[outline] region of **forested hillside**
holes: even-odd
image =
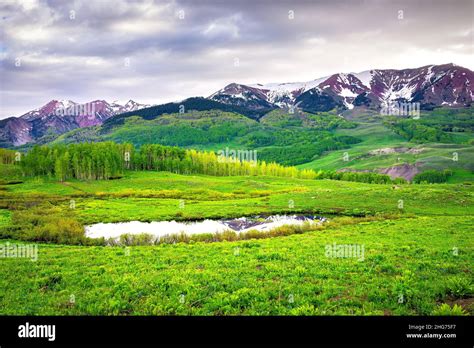
[[[88,143],[47,146],[35,146],[18,162],[22,169],[24,174],[28,176],[53,176],[62,181],[67,179],[94,180],[111,179],[123,174],[124,170],[145,170],[166,171],[183,174],[204,174],[218,176],[241,175],[257,175],[280,176],[298,178],[316,178],[316,173],[311,170],[299,170],[294,167],[285,167],[276,163],[267,163],[263,161],[244,161],[231,157],[220,157],[213,152],[199,152],[195,150],[186,150],[179,148],[152,144],[142,145],[138,151],[132,144],[118,144],[110,142],[102,143]]]
[[[417,174],[427,170],[442,171],[449,168],[454,174],[445,179],[449,181],[460,181],[474,177],[473,117],[471,108],[452,109],[442,108],[422,112],[419,120],[407,117],[382,116],[369,110],[340,114],[335,111],[310,113],[298,110],[274,109],[255,120],[237,106],[222,106],[217,102],[206,99],[192,98],[180,110],[178,105],[172,103],[112,117],[104,125],[77,129],[59,136],[49,134],[39,140],[39,144],[62,144],[110,141],[133,144],[137,149],[146,144],[157,144],[216,152],[229,148],[237,150],[257,151],[259,160],[289,166],[299,166],[305,169],[355,171],[382,173],[391,172],[393,178],[398,176],[410,180]],[[31,146],[19,147],[19,151],[27,151]],[[452,160],[456,155],[460,160]],[[206,109],[198,111],[191,108]],[[400,169],[403,164],[407,169]]]

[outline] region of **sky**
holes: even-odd
[[[194,96],[208,96],[232,82],[247,84],[308,81],[339,72],[359,72],[372,69],[394,69],[413,68],[433,64],[453,63],[474,70],[474,0],[404,0],[290,1],[250,0],[231,1],[219,0],[169,1],[93,0],[0,0],[0,118],[19,116],[54,99],[67,99],[82,103],[100,99],[124,102],[130,99],[143,103],[158,104],[185,99]]]

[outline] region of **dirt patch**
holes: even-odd
[[[75,186],[68,182],[60,182],[61,185],[72,188],[73,189],[79,191],[83,193],[88,193],[88,192],[76,186]]]
[[[414,154],[418,154],[424,151],[426,149],[424,148],[410,148],[412,149],[408,149],[406,153]]]
[[[442,302],[446,303],[452,307],[455,305],[461,306],[464,310],[472,315],[474,312],[474,297],[471,297],[467,298],[448,298],[444,301]]]
[[[397,165],[386,168],[381,168],[377,170],[381,174],[385,174],[389,175],[392,179],[399,177],[406,179],[408,181],[412,181],[415,175],[419,173],[420,172],[419,168],[420,164],[416,163],[414,165],[410,164],[405,164]]]
[[[384,148],[372,150],[367,153],[372,156],[380,155],[384,155],[396,153],[418,154],[424,151],[424,148],[415,148],[399,147],[396,147],[392,148]]]
[[[389,175],[392,179],[399,178],[403,178],[408,181],[412,181],[413,177],[420,172],[420,169],[421,163],[415,163],[414,165],[410,164],[405,164],[395,165],[390,167],[384,168],[380,168],[376,170],[362,170],[350,168],[343,168],[336,171],[341,172],[353,172],[364,173],[375,172],[381,174],[385,174]]]

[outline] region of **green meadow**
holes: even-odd
[[[473,217],[445,216],[432,216],[335,225],[320,231],[282,237],[245,241],[125,247],[88,247],[40,244],[37,262],[26,259],[3,259],[2,266],[0,309],[2,314],[19,315],[390,315],[473,314],[472,291],[473,238],[471,233],[474,223]],[[326,247],[334,243],[364,245],[364,259],[326,257]]]
[[[362,140],[359,144],[352,145],[350,149],[337,150],[326,153],[312,161],[298,166],[302,169],[336,170],[346,168],[357,170],[370,170],[389,167],[404,164],[413,164],[418,163],[420,171],[429,170],[442,170],[446,168],[452,169],[454,173],[449,182],[456,182],[473,181],[474,157],[474,146],[466,144],[416,143],[410,142],[395,134],[378,122],[360,122],[358,128],[347,130],[337,130],[335,134],[353,136]],[[371,154],[371,151],[388,148],[399,148],[412,149],[407,151],[384,154]],[[348,156],[348,161],[343,160],[346,152]]]
[[[103,125],[79,129],[57,136],[51,134],[37,142],[52,145],[52,150],[36,150],[19,165],[14,163],[14,151],[0,150],[0,170],[0,313],[8,315],[474,315],[474,146],[472,138],[472,111],[443,109],[422,113],[420,120],[382,118],[372,112],[342,116],[334,112],[288,114],[281,110],[271,111],[257,120],[229,111],[210,110],[111,119]],[[263,233],[204,235],[194,238],[173,235],[161,244],[148,243],[144,236],[127,242],[108,243],[103,239],[86,239],[84,227],[91,224],[136,221],[194,221],[274,214],[322,215],[328,220],[321,225],[285,226]],[[338,170],[377,171],[399,165],[416,167],[419,172],[449,170],[452,174],[437,184],[387,180],[368,173],[344,173],[344,177],[331,176]],[[227,148],[257,150],[260,168],[247,168],[218,163],[214,154],[191,155],[183,148],[218,152]],[[7,244],[14,247],[37,246],[37,261],[19,257],[4,257]],[[122,151],[135,147],[133,167],[124,166]],[[106,140],[120,144],[68,146],[63,144],[92,143]],[[144,146],[150,143],[178,146],[184,149]],[[25,152],[32,149],[29,145],[18,149]]]
[[[214,177],[202,175],[184,175],[151,171],[127,171],[121,179],[90,181],[69,180],[61,182],[49,177],[25,178],[11,165],[2,165],[0,229],[10,233],[3,243],[30,244],[35,241],[20,241],[15,238],[14,227],[22,223],[11,217],[20,212],[40,211],[72,218],[81,225],[103,222],[170,220],[190,220],[278,213],[312,213],[329,217],[329,222],[314,230],[277,237],[236,241],[179,243],[150,246],[96,246],[38,243],[38,261],[20,258],[1,258],[0,313],[19,315],[134,315],[391,315],[472,314],[474,227],[474,189],[468,184],[390,185],[366,184],[354,182],[266,177]],[[327,256],[326,247],[335,245],[356,245],[364,248],[363,258]]]

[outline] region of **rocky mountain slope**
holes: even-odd
[[[438,107],[470,107],[474,97],[474,71],[452,64],[444,65],[431,65],[413,69],[379,69],[355,73],[339,73],[306,82],[260,84],[248,85],[232,83],[207,98],[189,98],[180,102],[164,104],[151,107],[130,100],[124,105],[115,102],[109,103],[103,100],[97,100],[84,104],[79,104],[69,100],[53,100],[41,107],[26,113],[22,116],[0,120],[0,146],[17,146],[32,142],[50,132],[61,134],[74,129],[105,124],[106,129],[122,123],[126,118],[137,115],[146,119],[153,119],[164,113],[175,113],[183,110],[208,110],[215,109],[236,112],[251,118],[258,119],[275,108],[291,109],[296,107],[309,112],[323,112],[335,109],[339,111],[367,108],[374,110],[379,110],[388,103],[398,102],[407,103],[418,103],[421,109],[429,110]]]
[[[12,117],[0,121],[0,144],[5,145],[22,145],[32,141],[46,134],[50,131],[60,134],[78,128],[99,125],[112,116],[141,109],[150,106],[130,100],[123,105],[116,102],[109,103],[103,100],[95,100],[85,104],[81,104],[68,100],[52,100],[41,107],[26,113],[19,117]]]
[[[470,106],[474,97],[474,71],[452,64],[431,65],[413,69],[396,70],[392,69],[366,71],[359,73],[340,73],[306,82],[294,83],[280,83],[247,85],[232,83],[213,94],[209,98],[223,103],[248,107],[253,109],[266,108],[272,105],[286,108],[296,106],[308,111],[327,111],[335,107],[343,109],[350,109],[361,106],[377,109],[384,103],[394,102],[419,103],[422,109],[428,109],[440,106]]]

